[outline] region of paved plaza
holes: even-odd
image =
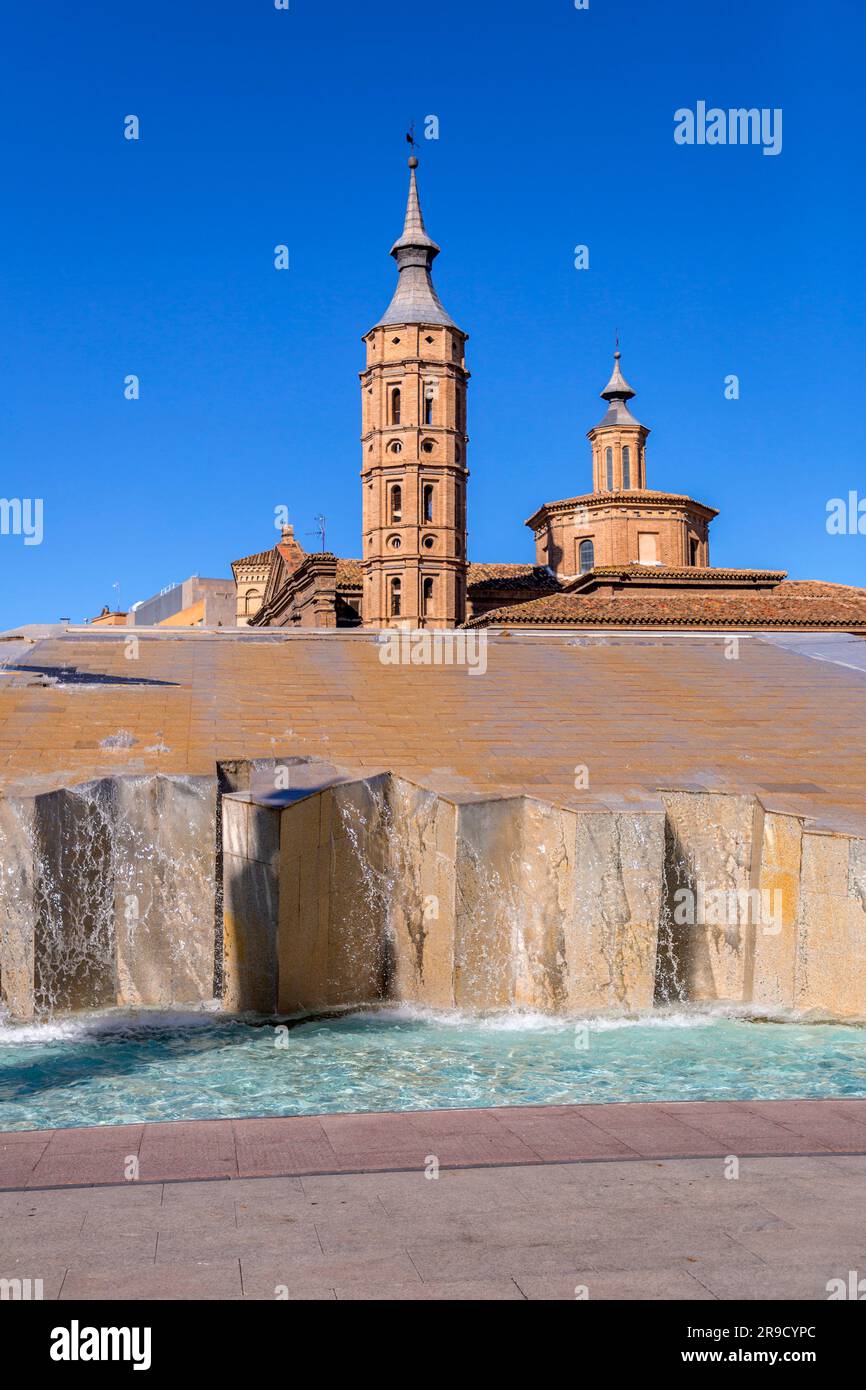
[[[41,1279],[49,1299],[650,1299],[703,1300],[828,1299],[828,1281],[866,1273],[866,1215],[861,1198],[866,1166],[866,1101],[812,1101],[549,1107],[141,1126],[0,1135],[0,1277]],[[131,1155],[139,1159],[140,1181],[125,1181]]]

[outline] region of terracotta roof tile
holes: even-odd
[[[467,584],[470,592],[478,590],[480,586],[500,587],[504,584],[516,588],[536,588],[543,591],[554,591],[559,589],[559,582],[546,566],[536,566],[525,564],[503,563],[471,563],[467,564]]]
[[[270,562],[273,555],[273,546],[271,549],[246,556],[230,563],[233,568],[244,565],[261,565]]]
[[[784,581],[771,590],[720,590],[716,592],[685,592],[679,589],[582,595],[557,593],[511,607],[501,607],[470,621],[467,626],[603,627],[610,626],[689,628],[788,628],[866,630],[866,589],[814,581]]]
[[[346,559],[338,558],[336,569],[336,589],[361,588],[363,579],[362,561],[358,559]]]

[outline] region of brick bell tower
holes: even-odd
[[[417,157],[409,158],[410,178],[404,229],[391,251],[399,270],[398,285],[386,313],[364,337],[368,364],[360,376],[362,393],[363,587],[362,611],[364,624],[371,627],[452,628],[464,622],[466,605],[466,445],[466,390],[465,345],[467,338],[445,311],[432,284],[431,266],[440,249],[426,233],[416,183]]]

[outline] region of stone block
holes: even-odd
[[[800,874],[802,851],[803,826],[801,818],[767,811],[764,816],[760,863],[759,889],[761,897],[761,919],[756,928],[751,1002],[771,1008],[788,1009],[794,1007],[796,966],[800,904]]]
[[[754,926],[750,895],[759,883],[762,808],[755,798],[711,792],[663,792],[666,815],[665,898],[660,934],[659,988],[656,995],[660,1000],[743,1001],[749,998],[754,955]]]
[[[14,1018],[31,1018],[34,1010],[35,828],[35,801],[31,798],[0,799],[0,1001]]]
[[[864,901],[863,865],[866,842],[842,836],[806,832],[803,837],[794,1003],[798,1010],[816,1009],[838,1017],[866,1017],[866,905]]]

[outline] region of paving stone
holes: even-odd
[[[576,1283],[590,1284],[590,1298],[821,1298],[828,1279],[866,1270],[866,1218],[859,1218],[864,1168],[861,1157],[818,1156],[743,1159],[738,1181],[725,1180],[722,1157],[519,1163],[498,1168],[443,1169],[435,1181],[413,1172],[294,1176],[25,1190],[0,1194],[0,1277],[42,1277],[41,1260],[49,1256],[53,1297],[103,1297],[108,1289],[132,1288],[131,1298],[160,1297],[162,1270],[171,1297],[273,1298],[276,1285],[287,1286],[289,1298],[476,1299],[520,1298],[573,1299]],[[617,1124],[644,1134],[655,1107],[623,1107]],[[73,1148],[60,1155],[73,1171],[111,1156],[111,1151]],[[549,1123],[558,1135],[565,1121],[554,1112]],[[470,1129],[469,1139],[488,1138],[489,1130]],[[533,1107],[533,1124],[545,1118]],[[61,1283],[67,1269],[74,1282]]]
[[[61,1295],[62,1301],[109,1299],[129,1301],[148,1300],[225,1300],[242,1297],[239,1262],[235,1259],[221,1262],[175,1263],[169,1266],[139,1266],[131,1269],[123,1267],[96,1271],[70,1268]]]
[[[238,1227],[227,1222],[223,1227],[204,1229],[193,1220],[186,1225],[176,1220],[170,1226],[161,1228],[155,1257],[158,1264],[219,1261],[253,1255],[285,1258],[293,1263],[321,1257],[321,1247],[312,1223],[281,1224],[270,1227]]]
[[[832,1261],[810,1258],[801,1263],[791,1264],[763,1264],[756,1266],[745,1266],[729,1262],[702,1261],[692,1272],[692,1277],[721,1300],[791,1300],[826,1301],[828,1297],[827,1283],[834,1278],[848,1279],[848,1268],[843,1261]],[[860,1265],[861,1273],[866,1272]]]
[[[420,1283],[416,1285],[406,1284],[378,1286],[371,1292],[349,1286],[338,1285],[336,1291],[337,1301],[356,1300],[395,1301],[525,1301],[525,1296],[514,1280],[490,1281],[465,1280],[454,1282],[437,1281]]]
[[[614,1300],[637,1301],[715,1301],[718,1296],[681,1270],[661,1267],[632,1272],[603,1273],[592,1271],[568,1278],[564,1276],[539,1276],[518,1271],[513,1275],[516,1284],[529,1300],[592,1302]]]
[[[380,1256],[373,1254],[359,1256],[351,1255],[320,1257],[318,1261],[306,1261],[301,1265],[290,1257],[282,1261],[242,1258],[241,1265],[245,1297],[273,1298],[277,1287],[284,1286],[297,1291],[298,1297],[320,1290],[332,1291],[338,1286],[366,1290],[385,1285],[421,1284],[418,1272],[406,1254]]]

